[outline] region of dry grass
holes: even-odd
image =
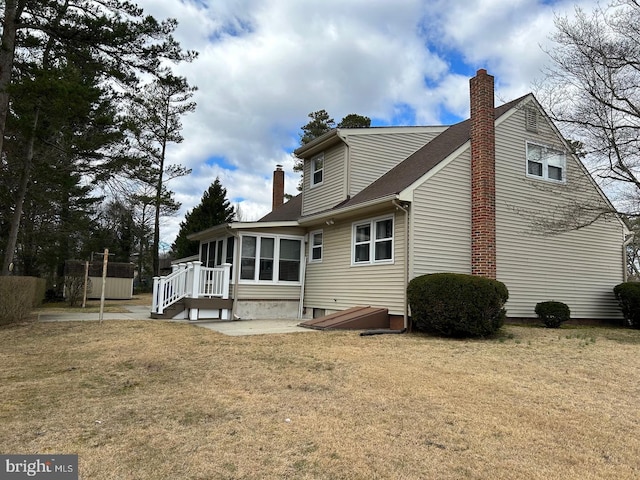
[[[81,300],[79,305],[71,308],[67,302],[55,302],[45,303],[39,308],[33,310],[32,314],[47,312],[93,313],[100,312],[100,299],[88,299],[85,308],[81,308]],[[127,306],[135,305],[136,306],[149,306],[151,309],[152,297],[152,293],[136,294],[131,299],[121,300],[105,300],[104,312],[113,313],[119,313],[128,312]]]
[[[640,409],[639,331],[598,328],[553,330],[505,326],[503,338],[481,341],[455,341],[416,335],[359,336],[352,332],[317,332],[231,338],[191,325],[151,322],[76,322],[20,325],[0,329],[0,450],[4,453],[79,453],[81,478],[88,479],[505,479],[628,479],[640,477]]]

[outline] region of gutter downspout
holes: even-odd
[[[403,295],[404,297],[404,314],[403,318],[405,331],[409,331],[408,311],[409,305],[408,307],[407,291],[409,280],[409,247],[410,243],[409,238],[409,211],[398,202],[396,198],[391,202],[396,208],[402,210],[404,213],[405,241],[405,258],[404,281]]]

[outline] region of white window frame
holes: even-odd
[[[526,172],[526,177],[541,180],[561,184],[566,183],[566,154],[563,150],[539,143],[526,141],[525,173]],[[543,157],[538,161],[530,160],[530,146],[534,146],[543,150]],[[529,166],[530,162],[533,162],[541,164],[542,175],[537,175],[529,172]],[[549,177],[549,166],[556,167],[561,169],[561,179],[557,179]],[[560,157],[560,165],[550,165],[549,159],[551,158],[550,155],[544,155],[545,152],[556,154]]]
[[[229,237],[225,237],[200,243],[199,259],[204,267],[217,267],[226,262],[226,257],[227,241]]]
[[[352,223],[351,256],[351,266],[357,266],[389,264],[394,264],[395,240],[395,220],[394,215],[388,215],[386,216],[378,217]],[[382,242],[386,242],[391,241],[391,258],[378,260],[375,259],[376,248],[376,244]],[[376,235],[377,234],[376,223],[391,220],[391,237],[377,238]],[[356,245],[369,245],[369,261],[356,261]],[[370,230],[370,235],[368,241],[357,242],[357,227],[369,226]]]
[[[310,186],[311,188],[322,185],[324,180],[324,153],[321,153],[311,158],[310,163]],[[322,168],[316,168],[316,164],[318,161],[322,161]],[[321,178],[320,180],[316,182],[316,173],[320,172]]]
[[[264,235],[257,233],[241,234],[238,242],[240,250],[240,263],[238,267],[239,281],[240,284],[270,285],[301,285],[302,267],[304,260],[304,237],[283,235]],[[300,255],[299,262],[298,281],[294,281],[280,280],[280,248],[281,240],[292,240],[300,242]],[[245,279],[241,278],[242,262],[242,248],[245,237],[252,237],[256,239],[256,247],[253,279]],[[272,280],[259,280],[262,239],[267,238],[274,240],[273,264]]]
[[[309,233],[309,251],[308,253],[309,263],[321,263],[323,258],[324,243],[324,239],[323,230],[317,230]],[[320,244],[314,244],[315,239],[318,234],[320,237]],[[319,258],[314,258],[313,251],[320,251]]]

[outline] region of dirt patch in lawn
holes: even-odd
[[[317,332],[232,338],[194,326],[163,322],[128,322],[32,324],[0,328],[0,392],[0,451],[15,453],[79,453],[81,479],[252,479],[275,478],[308,479],[461,479],[638,478],[640,474],[640,409],[639,331],[598,328],[567,328],[560,331],[508,325],[497,339],[477,341],[446,340],[417,334],[362,337],[353,332]]]

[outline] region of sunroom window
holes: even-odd
[[[300,282],[300,277],[302,238],[282,238],[278,236],[265,236],[243,235],[241,242],[241,265],[240,280],[263,282]]]
[[[556,182],[564,182],[566,179],[566,163],[565,152],[545,146],[532,143],[527,143],[527,176],[531,177],[535,177],[546,180]]]

